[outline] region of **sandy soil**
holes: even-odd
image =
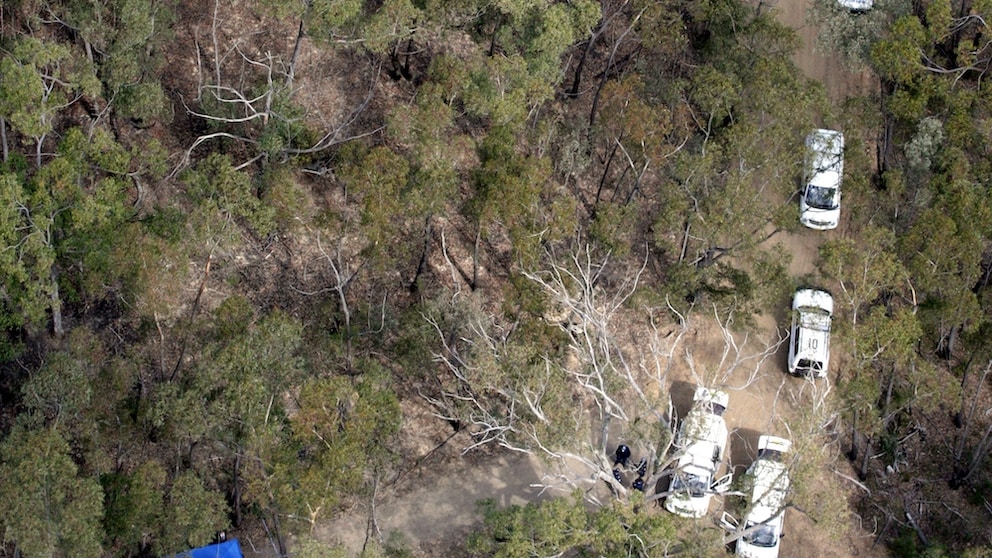
[[[481,498],[494,498],[503,505],[522,504],[544,497],[532,486],[540,480],[544,467],[538,459],[518,454],[490,456],[460,456],[457,450],[466,445],[468,440],[456,437],[394,484],[380,490],[376,503],[376,525],[370,529],[368,519],[371,510],[368,505],[361,505],[318,527],[316,534],[320,539],[341,543],[357,554],[365,542],[367,533],[401,533],[411,548],[421,555],[440,555],[437,550],[468,531],[477,520],[475,504]],[[731,391],[731,404],[725,416],[732,431],[730,457],[740,472],[753,459],[758,435],[779,430],[779,424],[771,419],[773,412],[791,413],[794,399],[801,400],[798,381],[783,375],[787,348],[783,344],[775,356],[765,364],[757,381],[743,389]],[[824,83],[830,100],[837,102],[851,95],[866,92],[870,82],[869,75],[849,73],[835,57],[822,55],[814,49],[816,30],[803,22],[808,3],[801,0],[779,0],[772,8],[780,20],[798,31],[803,41],[803,49],[794,56],[795,63],[811,78]],[[802,557],[888,556],[882,546],[873,546],[874,536],[852,517],[849,533],[843,540],[827,540],[806,515],[791,509],[786,514],[787,537],[782,540],[782,556]],[[819,245],[832,233],[800,232],[779,234],[768,245],[781,244],[793,256],[789,270],[796,278],[815,274]],[[758,318],[760,342],[771,338],[784,329],[787,310],[783,307]],[[684,412],[692,386],[683,370],[674,377],[671,391],[678,411]],[[702,348],[706,342],[721,343],[716,327],[697,334],[711,339],[696,340]],[[420,442],[426,452],[442,435],[419,432]],[[839,477],[822,479],[839,489],[849,491],[853,488]],[[730,385],[742,378],[731,378]]]

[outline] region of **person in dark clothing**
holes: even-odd
[[[614,468],[613,471],[613,475],[618,482],[623,483],[623,478],[621,474],[621,472],[619,468]]]
[[[647,468],[647,457],[642,457],[638,464],[636,471],[639,477],[645,476]]]
[[[627,463],[631,456],[631,450],[627,445],[619,444],[615,452],[615,465],[620,465],[627,468]]]
[[[643,492],[644,490],[644,481],[643,477],[639,477],[633,481],[632,486],[633,489],[638,490]]]

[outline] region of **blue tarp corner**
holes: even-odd
[[[239,545],[237,539],[233,539],[224,542],[193,549],[175,556],[174,558],[244,558]]]

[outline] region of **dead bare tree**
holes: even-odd
[[[542,318],[564,333],[569,354],[563,358],[544,357],[539,366],[530,366],[523,377],[510,378],[501,368],[510,368],[518,323],[503,323],[480,305],[477,292],[459,291],[447,302],[456,308],[448,318],[435,314],[424,314],[440,342],[433,356],[445,372],[435,392],[422,394],[442,420],[468,426],[474,440],[464,451],[490,444],[542,457],[550,465],[537,487],[540,491],[583,489],[587,500],[598,505],[609,499],[626,499],[632,486],[616,477],[636,473],[645,487],[654,486],[681,454],[677,447],[673,452],[672,409],[668,393],[671,371],[677,366],[692,365],[691,352],[684,347],[690,319],[670,305],[631,312],[629,301],[638,288],[646,264],[626,269],[608,253],[598,255],[586,245],[559,254],[548,248],[540,269],[522,273],[545,292],[553,309]],[[751,355],[729,332],[729,321],[725,340],[730,344],[719,364],[728,368],[723,374],[696,374],[700,382],[716,382],[739,376],[738,369],[748,370],[743,383],[753,382],[761,365],[775,352],[781,337]],[[613,458],[612,445],[622,441],[646,458],[635,468],[620,467]],[[553,429],[567,427],[568,435],[553,437]],[[635,328],[636,338],[625,338]],[[609,492],[596,492],[606,486]]]
[[[250,157],[235,166],[238,170],[272,157],[282,161],[295,156],[318,153],[345,142],[377,133],[383,128],[354,133],[352,127],[370,104],[376,91],[382,63],[377,63],[370,68],[370,81],[364,97],[345,115],[331,124],[315,142],[302,146],[267,139],[262,135],[266,128],[276,124],[289,128],[304,120],[305,116],[289,115],[279,110],[280,103],[291,102],[299,90],[297,68],[300,46],[304,33],[301,22],[288,60],[281,55],[268,51],[246,53],[245,37],[236,37],[226,46],[220,32],[220,0],[215,0],[209,39],[209,62],[204,62],[205,50],[199,36],[195,37],[198,83],[194,101],[199,108],[192,107],[183,100],[184,107],[189,115],[216,125],[229,125],[230,131],[216,131],[199,135],[185,151],[169,177],[173,177],[189,165],[193,152],[204,143],[222,139],[230,140],[245,146],[252,146]]]
[[[366,266],[368,259],[360,257],[355,253],[361,250],[356,248],[349,254],[344,241],[339,239],[330,250],[321,239],[319,230],[316,235],[315,241],[320,261],[326,265],[326,269],[321,265],[318,275],[322,278],[330,274],[328,286],[314,290],[304,290],[291,285],[291,289],[300,294],[307,296],[313,296],[331,292],[337,295],[338,305],[343,321],[343,328],[345,344],[345,358],[350,369],[354,362],[353,342],[354,338],[362,333],[355,328],[352,323],[353,314],[352,307],[349,301],[350,297],[349,288],[355,278]],[[303,268],[306,276],[309,265]],[[372,330],[371,324],[368,329]]]
[[[751,336],[749,332],[735,335],[732,329],[733,322],[733,311],[725,319],[721,319],[718,307],[713,305],[714,320],[724,341],[720,358],[707,370],[696,361],[691,350],[687,348],[684,357],[691,374],[698,385],[716,385],[737,391],[743,390],[754,384],[760,377],[767,361],[775,356],[779,348],[786,340],[781,330],[776,328],[775,337],[752,352],[747,349]],[[743,378],[739,377],[743,373]]]

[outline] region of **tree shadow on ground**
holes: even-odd
[[[757,455],[757,451],[758,437],[765,433],[753,429],[743,428],[737,428],[730,433],[729,440],[729,459],[735,478],[740,478],[755,459]]]

